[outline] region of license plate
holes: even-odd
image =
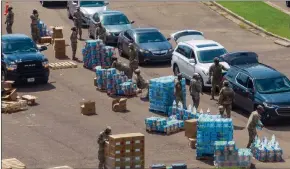
[[[28,77],[27,82],[34,82],[35,80],[35,78],[29,78]]]

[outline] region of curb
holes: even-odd
[[[275,4],[269,1],[265,1],[265,3],[281,11],[282,12],[286,13],[286,14],[290,15],[290,12]]]
[[[290,42],[290,39],[289,39],[279,36],[267,31],[264,29],[249,21],[240,16],[239,16],[228,9],[217,3],[213,1],[208,3],[204,2],[203,3],[208,6],[212,6],[209,4],[211,4],[217,7],[233,17],[250,26],[256,29],[257,30],[258,30],[271,37],[277,38],[276,39],[277,44],[279,44],[286,47],[290,47],[289,46]],[[284,42],[280,44],[279,42],[283,41],[281,42]],[[289,44],[285,45],[283,45],[287,43],[289,43]]]

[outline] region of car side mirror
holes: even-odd
[[[131,21],[131,24],[135,23],[135,21]]]
[[[170,41],[171,40],[170,36],[168,39],[167,37],[167,41]]]
[[[195,59],[189,59],[189,63],[195,64],[196,63]]]
[[[105,6],[109,5],[109,2],[105,2],[105,4],[104,2]]]
[[[39,51],[44,51],[48,49],[47,46],[41,46],[39,49]]]

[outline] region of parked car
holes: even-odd
[[[180,42],[188,41],[193,40],[204,40],[205,38],[202,32],[195,30],[181,30],[183,31],[179,31],[171,34],[171,38],[176,42],[177,45]]]
[[[76,1],[68,1],[67,4],[67,11],[69,19],[72,19],[73,17],[74,12],[75,12],[77,7],[80,7],[80,11],[84,14],[85,17],[83,19],[83,26],[89,26],[90,17],[91,17],[97,12],[102,12],[108,10],[107,7],[109,3],[104,1],[83,1],[80,0]]]
[[[6,35],[2,35],[2,47],[3,63],[5,63],[7,69],[6,78],[8,80],[12,80],[16,82],[16,83],[21,82],[35,83],[33,82],[47,83],[49,79],[49,72],[50,74],[48,63],[48,59],[40,52],[48,49],[46,46],[37,47],[31,38],[26,35],[22,34],[8,34]]]
[[[61,4],[66,5],[67,3],[67,1],[40,1],[41,5],[44,7],[46,7],[52,4]]]
[[[290,1],[286,1],[286,6],[289,7],[290,7]]]
[[[231,66],[238,65],[250,64],[259,63],[258,59],[258,55],[254,52],[243,51],[239,51],[237,52],[233,52],[227,53],[221,56],[220,55],[220,60],[226,62]]]
[[[172,56],[173,49],[171,44],[169,42],[170,38],[165,39],[165,37],[158,29],[154,28],[137,28],[133,29],[127,29],[129,30],[123,32],[119,35],[118,42],[117,47],[118,45],[119,54],[122,56],[128,56],[130,55],[128,46],[131,42],[135,48],[136,49],[139,62],[139,64],[142,64],[148,62],[166,62],[171,60]]]
[[[4,59],[4,56],[1,52],[1,81],[5,81],[6,79],[6,74],[7,70],[6,65],[3,59]]]
[[[88,30],[90,39],[91,38],[95,38],[96,24],[97,22],[101,22],[101,23],[105,28],[107,32],[107,36],[106,43],[111,44],[117,44],[118,40],[118,37],[121,32],[132,28],[132,23],[133,25],[134,21],[129,21],[129,20],[126,15],[119,11],[105,11],[101,13],[95,13],[90,19],[89,26],[89,30]]]
[[[218,57],[228,52],[222,45],[214,41],[210,40],[192,40],[186,41],[180,41],[177,45],[173,53],[171,64],[171,66],[175,75],[180,73],[187,79],[191,79],[194,73],[198,73],[200,76],[202,81],[203,87],[209,87],[212,85],[207,83],[209,78],[209,69],[212,64],[215,57]],[[221,61],[220,63],[227,68],[230,66],[225,62]]]
[[[240,65],[232,66],[228,71],[225,77],[229,82],[235,93],[234,103],[233,104],[238,107],[242,108],[248,112],[254,111],[257,105],[261,105],[265,107],[265,112],[262,118],[263,123],[267,123],[274,119],[281,118],[290,117],[290,82],[288,78],[284,75],[273,68],[264,64],[256,63],[257,64]]]

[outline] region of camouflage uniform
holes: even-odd
[[[75,27],[77,28],[77,31],[79,35],[79,39],[83,38],[82,37],[82,20],[84,16],[82,12],[78,9],[77,8],[77,12],[76,10],[73,15]]]
[[[106,43],[106,29],[100,24],[102,23],[98,23],[96,30],[95,39],[97,39],[98,38],[102,40],[105,45]]]
[[[12,11],[12,7],[9,7],[8,10],[8,14],[7,14],[5,23],[6,25],[6,30],[8,34],[12,34],[12,26],[14,22],[14,13]]]
[[[257,111],[253,111],[255,112],[252,112],[249,118],[247,125],[247,127],[249,135],[249,140],[247,146],[247,148],[251,148],[250,147],[254,140],[257,135],[257,131],[256,128],[258,124],[259,126],[259,122],[261,118],[261,117]]]
[[[211,96],[212,98],[210,99],[214,99],[216,88],[217,85],[219,88],[219,90],[221,90],[222,82],[222,70],[227,70],[223,65],[219,64],[219,62],[217,58],[215,58],[215,62],[218,62],[211,65],[211,67],[209,69],[209,77],[210,77],[212,78],[208,80],[211,80],[212,87],[211,90]]]
[[[136,75],[135,80],[136,84],[139,89],[144,89],[148,90],[145,92],[147,92],[145,97],[148,98],[149,98],[149,90],[148,92],[149,87],[149,83],[148,81],[144,81],[146,80],[141,76],[140,71],[141,70],[137,69],[135,71]]]
[[[181,81],[182,77],[180,73],[178,76],[178,78],[179,78],[181,79],[176,79],[175,82],[175,93],[176,105],[180,104],[178,103],[181,102],[183,106],[184,107],[185,107],[183,97],[182,90],[182,86]]]
[[[32,38],[34,42],[39,42],[40,40],[40,31],[37,24],[38,24],[39,18],[39,17],[38,13],[34,13],[30,16],[31,20],[31,32]]]
[[[130,55],[129,59],[130,75],[127,77],[131,79],[135,70],[138,69],[138,59],[137,52],[134,47],[133,44],[129,44],[129,51]]]
[[[70,30],[72,30],[70,38],[71,42],[72,54],[72,58],[75,59],[76,58],[75,55],[76,57],[77,45],[77,30],[75,27]]]
[[[112,134],[107,132],[108,127],[105,131],[101,132],[99,136],[98,137],[99,150],[98,151],[99,167],[99,169],[107,169],[107,167],[105,165],[105,142],[108,141],[109,137],[109,135]]]
[[[219,99],[219,104],[222,105],[225,110],[227,114],[227,118],[231,118],[231,113],[233,100],[235,95],[233,89],[228,86],[229,85],[227,81],[224,82],[224,87],[220,90]]]
[[[198,80],[199,75],[197,73],[192,80],[191,78],[189,89],[191,97],[192,95],[193,104],[197,110],[198,106],[199,108],[200,98],[200,94],[202,91],[202,85],[199,79]]]

